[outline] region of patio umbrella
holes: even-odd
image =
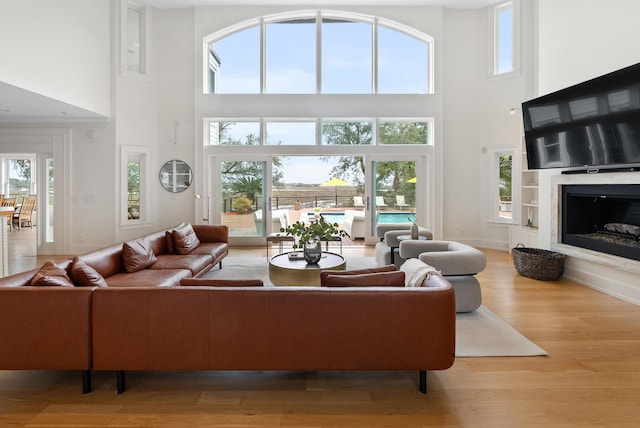
[[[335,187],[335,204],[337,207],[338,203],[338,194],[337,187],[340,186],[350,186],[350,184],[341,179],[337,178],[338,177],[334,177],[329,180],[319,185],[321,187]]]
[[[408,183],[416,183],[417,181],[416,177],[415,177],[413,178],[412,178],[406,181]]]

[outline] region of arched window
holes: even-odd
[[[205,39],[207,47],[205,93],[300,94],[427,94],[433,92],[433,50],[431,37],[393,22],[362,15],[341,14],[319,11],[272,16],[246,22],[236,27],[213,34]]]

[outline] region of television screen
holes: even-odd
[[[541,97],[533,99],[522,104],[522,109],[528,165],[528,169],[560,168],[592,168],[640,165],[640,64],[631,66]]]

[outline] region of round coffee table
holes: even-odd
[[[324,270],[345,270],[346,264],[345,259],[341,255],[329,252],[322,252],[322,259],[316,264],[309,264],[303,259],[289,259],[289,253],[282,253],[274,256],[269,259],[269,278],[274,285],[298,286],[320,286],[320,272]]]

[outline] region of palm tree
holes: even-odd
[[[250,200],[255,204],[256,200],[256,195],[262,193],[262,179],[260,178],[249,176],[244,176],[239,178],[235,181],[229,184],[229,189],[237,195],[243,195]]]

